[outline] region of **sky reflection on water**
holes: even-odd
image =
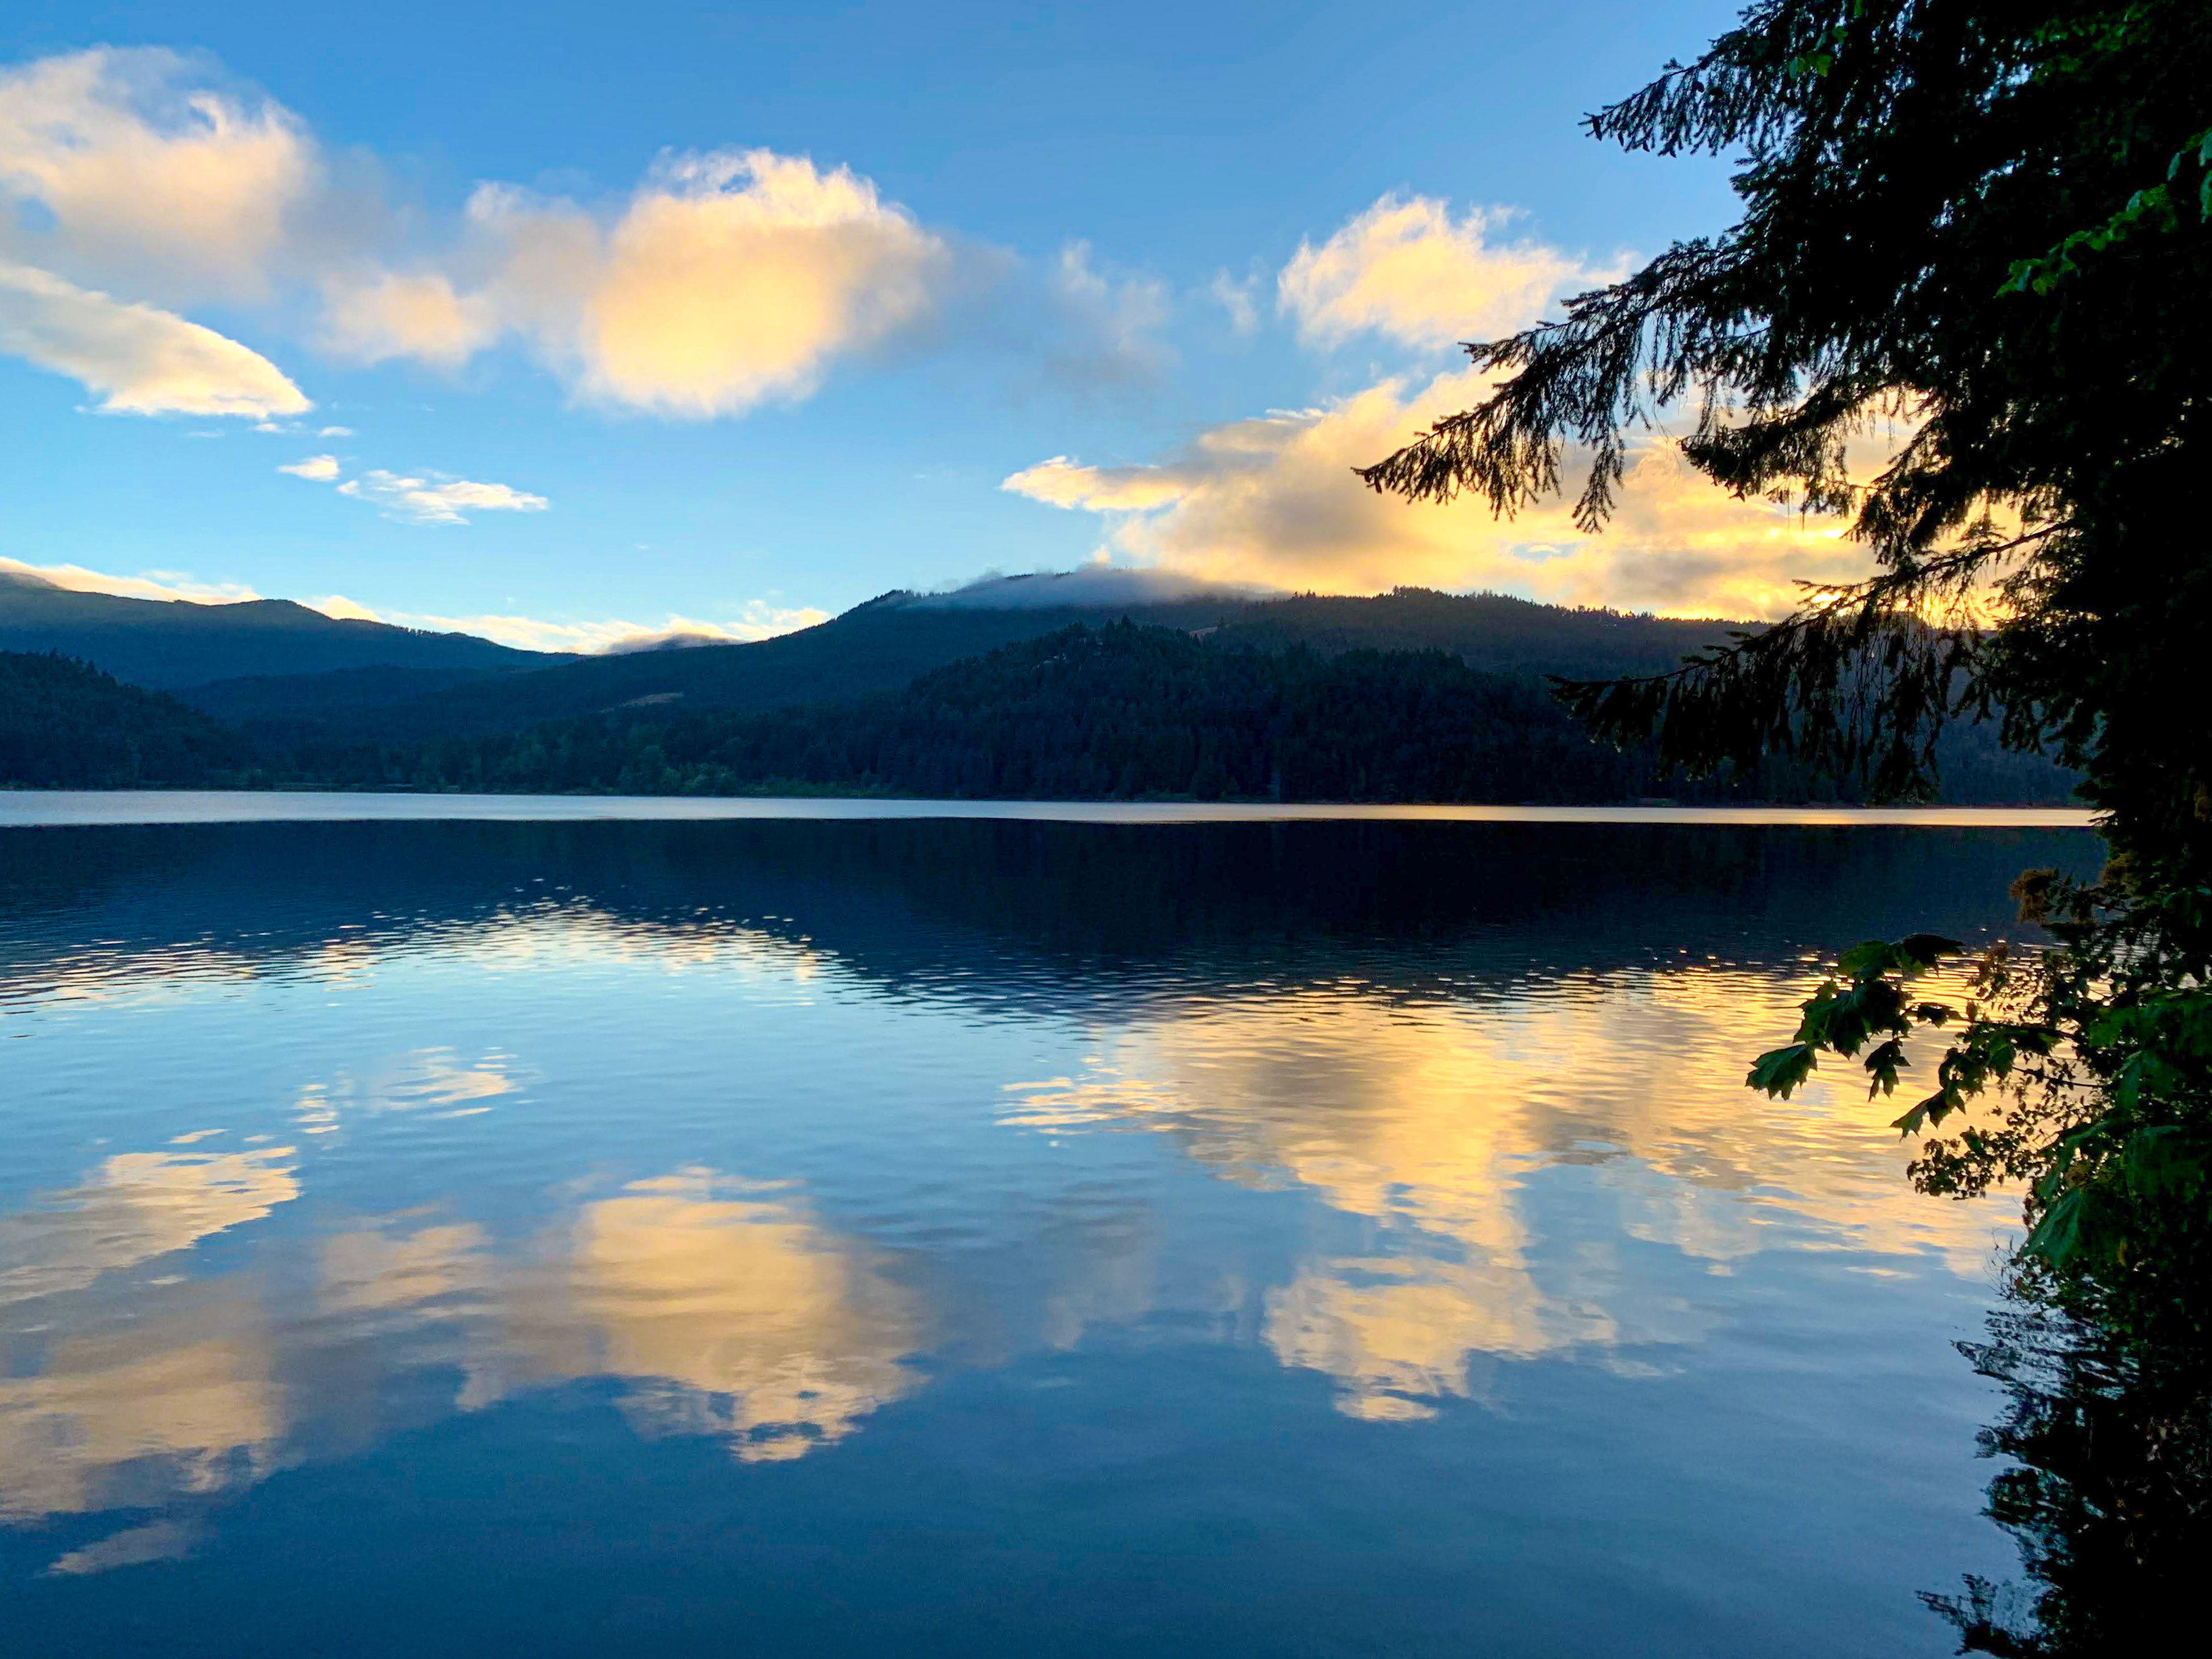
[[[262,825],[0,832],[0,1589],[38,1653],[155,1638],[172,1652],[724,1651],[735,1636],[772,1650],[1352,1652],[1944,1652],[1912,1592],[2006,1559],[1978,1509],[1972,1437],[1990,1396],[1948,1345],[1977,1328],[2013,1206],[1917,1199],[1882,1111],[1846,1083],[1768,1105],[1740,1086],[1747,1054],[1786,1032],[1813,954],[1901,925],[2000,929],[2012,872],[2094,856],[2079,832],[1403,825],[751,824]]]

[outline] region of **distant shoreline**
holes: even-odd
[[[973,799],[920,799],[872,796],[624,796],[177,790],[88,791],[0,789],[0,829],[236,823],[477,821],[481,822],[978,819],[1134,825],[1328,821],[1731,825],[1751,827],[2094,828],[2094,813],[2081,807],[1686,806]]]

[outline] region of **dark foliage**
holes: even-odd
[[[1973,1194],[2003,1179],[2028,1182],[2029,1252],[2141,1326],[2202,1285],[2212,1216],[2212,744],[2191,726],[2203,679],[2197,644],[2212,586],[2200,501],[2212,340],[2212,6],[2204,0],[1759,0],[1701,57],[1590,119],[1594,136],[1656,154],[1735,151],[1742,220],[1725,234],[1678,244],[1621,282],[1571,301],[1563,320],[1469,350],[1500,379],[1493,393],[1364,473],[1376,488],[1431,500],[1472,489],[1503,513],[1560,487],[1569,445],[1589,459],[1577,514],[1595,531],[1610,513],[1632,439],[1663,408],[1692,410],[1686,459],[1735,492],[1846,513],[1878,570],[1856,586],[1814,592],[1796,615],[1669,673],[1562,688],[1595,730],[1701,770],[1788,753],[1906,795],[1930,787],[1944,720],[1958,713],[1996,720],[2008,747],[2057,749],[2080,767],[2117,857],[2095,884],[2039,878],[2021,890],[2027,918],[2051,925],[2055,949],[1983,960],[1971,1001],[1919,1000],[1911,982],[1960,946],[1930,934],[1857,946],[1806,1003],[1796,1042],[1759,1057],[1747,1081],[1786,1097],[1826,1054],[1860,1060],[1877,1094],[1895,1090],[1916,1030],[1958,1027],[1929,1094],[1897,1121],[1911,1134],[1986,1099],[1990,1116],[1923,1145],[1914,1176],[1929,1191]],[[1846,450],[1889,422],[1903,441],[1875,477],[1853,479]]]
[[[1923,1598],[1959,1630],[1963,1650],[2021,1659],[2056,1659],[2172,1650],[2200,1620],[2200,1566],[2212,1541],[2212,1365],[2200,1332],[2161,1331],[2157,1340],[2119,1340],[2096,1319],[2065,1313],[2026,1288],[1991,1319],[1989,1341],[1960,1346],[1977,1370],[2003,1387],[2007,1407],[1998,1422],[1980,1436],[1982,1454],[2008,1463],[1990,1486],[1988,1514],[2014,1537],[2027,1583],[2019,1587],[1969,1576],[1960,1594]]]
[[[240,735],[167,696],[122,684],[96,668],[59,656],[0,651],[0,784],[53,787],[116,787],[230,781],[247,761],[246,744]]]
[[[1924,790],[1944,710],[2001,708],[2009,742],[2062,744],[2131,858],[2200,863],[2212,793],[2212,743],[2178,741],[2172,716],[2194,697],[2193,641],[2212,590],[2197,497],[2212,316],[2202,301],[2212,273],[2212,10],[2203,1],[1763,0],[1705,53],[1590,120],[1593,134],[1638,151],[1735,153],[1743,219],[1727,234],[1680,243],[1625,280],[1571,301],[1562,320],[1470,350],[1504,379],[1492,396],[1365,471],[1376,487],[1431,500],[1470,489],[1504,512],[1559,487],[1571,454],[1587,460],[1579,515],[1595,529],[1612,508],[1630,443],[1659,407],[1689,410],[1688,459],[1736,492],[1847,512],[1881,569],[1858,586],[1815,593],[1798,616],[1663,678],[1576,687],[1571,699],[1601,729],[1700,769],[1786,751],[1844,772],[1869,766],[1885,793]],[[1844,452],[1887,421],[1911,435],[1877,477],[1854,480]],[[1972,602],[1996,583],[2001,601],[1983,628]]]

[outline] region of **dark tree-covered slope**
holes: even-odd
[[[842,701],[904,687],[919,674],[1079,623],[1096,626],[1122,618],[1185,629],[1218,629],[1237,643],[1269,651],[1304,644],[1326,655],[1354,649],[1443,651],[1480,670],[1587,674],[1661,671],[1727,635],[1728,624],[1566,610],[1495,595],[1454,596],[1417,589],[1372,598],[1302,597],[1262,599],[1231,592],[1110,603],[995,605],[901,592],[884,595],[816,627],[754,643],[703,646],[568,660],[533,672],[433,686],[421,670],[337,679],[244,678],[188,690],[187,699],[277,744],[374,741],[404,743],[449,736],[484,736],[634,705],[750,711]]]
[[[1095,630],[1077,625],[930,672],[903,690],[844,703],[746,711],[690,711],[655,703],[544,726],[519,735],[302,753],[302,777],[370,787],[707,793],[799,788],[969,798],[1226,797],[1389,801],[1617,801],[1656,793],[1668,782],[1643,754],[1619,752],[1590,738],[1533,676],[1481,673],[1443,652],[1255,650],[1220,638],[1121,622]],[[1964,750],[1952,799],[1988,801],[2062,801],[2069,781],[2054,767],[1990,769],[1991,757]],[[1850,787],[1779,769],[1700,787],[1705,799],[1850,799]]]
[[[0,651],[0,784],[52,787],[112,787],[228,781],[247,763],[247,745],[241,735],[166,695],[122,684],[96,667],[57,656]]]
[[[1726,638],[1732,623],[1565,608],[1494,593],[1460,595],[1403,586],[1372,598],[1305,594],[1250,605],[1224,625],[1224,639],[1269,650],[1304,644],[1326,654],[1356,649],[1386,651],[1432,650],[1448,653],[1472,667],[1489,672],[1589,676],[1664,672],[1676,666],[1683,658]]]

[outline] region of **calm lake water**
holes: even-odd
[[[0,1616],[10,1655],[1940,1655],[1954,1643],[1915,1595],[2014,1565],[1982,1503],[1973,1436],[1995,1401],[1950,1344],[1979,1334],[2016,1206],[1913,1196],[1885,1105],[1840,1077],[1784,1105],[1740,1086],[1748,1055],[1786,1038],[1814,957],[1868,935],[1931,927],[1980,940],[2011,927],[2005,884],[2029,865],[2094,866],[2081,830],[1487,823],[1121,823],[783,817],[726,822],[216,823],[0,829]]]

